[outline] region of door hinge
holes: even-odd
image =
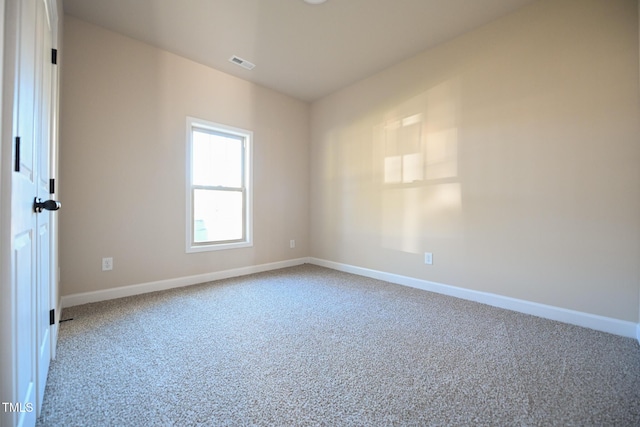
[[[50,325],[54,325],[55,323],[55,309],[51,309],[50,312]]]
[[[51,60],[52,64],[57,64],[57,49],[52,49],[52,53]]]
[[[50,194],[54,194],[55,192],[55,180],[56,179],[52,178],[49,181],[49,192]]]
[[[20,169],[20,137],[18,136],[16,137],[15,138],[15,160],[14,171],[19,173]]]

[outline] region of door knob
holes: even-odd
[[[42,199],[35,197],[33,207],[34,212],[39,213],[43,211],[43,210],[47,210],[51,211],[60,209],[61,203],[57,201],[53,200],[42,201]]]

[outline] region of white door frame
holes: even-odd
[[[59,246],[58,241],[59,219],[58,215],[53,215],[51,219],[51,243],[50,254],[51,276],[50,280],[51,286],[50,294],[51,302],[51,307],[55,309],[55,314],[54,325],[51,326],[51,358],[55,360],[58,328],[62,307],[59,295],[59,257],[58,250]],[[58,200],[59,178],[58,170],[59,162],[59,90],[60,80],[59,65],[52,68],[52,107],[51,126],[50,133],[51,137],[50,148],[50,171],[51,177],[55,179],[55,193],[49,197]],[[61,0],[46,0],[50,8],[50,14],[52,19],[53,33],[52,45],[54,49],[58,50],[60,37],[61,16]],[[58,62],[61,58],[58,56]]]
[[[7,136],[7,121],[11,122],[11,117],[7,118],[11,109],[6,112],[4,91],[8,77],[4,73],[7,53],[4,48],[5,18],[5,0],[0,0],[0,60],[2,64],[0,68],[0,125],[0,294],[4,296],[0,300],[0,401],[4,402],[13,392],[12,369],[13,363],[12,358],[13,350],[6,343],[13,343],[13,325],[10,323],[13,317],[11,303],[12,297],[10,285],[11,279],[10,235],[11,219],[11,194],[10,163],[12,147],[10,143],[10,131]],[[0,426],[9,426],[10,418],[5,414],[3,407],[0,411]],[[7,88],[9,92],[13,91],[13,84]]]

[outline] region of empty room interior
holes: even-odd
[[[23,65],[15,35],[26,28],[27,3],[46,5],[42,13],[54,17],[55,68],[51,88],[51,141],[47,182],[56,182],[48,196],[60,205],[34,205],[33,221],[50,218],[51,239],[28,271],[49,274],[46,313],[51,313],[46,367],[38,356],[24,360],[19,321],[21,267],[16,236],[19,164],[25,158],[12,130],[23,114],[12,99],[24,98],[23,83],[4,84],[0,183],[2,238],[2,320],[2,425],[50,425],[640,425],[640,17],[638,0],[325,0],[197,0],[182,2],[163,0],[4,0],[4,58]],[[24,402],[20,374],[26,363],[34,369],[33,394]],[[4,70],[3,81],[21,82],[22,66]],[[33,341],[43,335],[34,323]]]

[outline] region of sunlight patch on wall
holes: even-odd
[[[456,81],[448,80],[388,110],[379,124],[373,127],[373,169],[378,171],[380,199],[380,239],[383,247],[409,253],[423,253],[427,239],[458,236],[461,230],[462,193],[458,177],[458,114],[459,110]]]
[[[462,231],[461,192],[461,183],[443,183],[437,185],[399,189],[398,187],[382,193],[381,204],[382,211],[381,218],[380,241],[383,248],[409,253],[420,254],[424,252],[429,243],[429,239],[438,239],[459,237]]]
[[[426,166],[425,170],[427,180],[434,180],[448,178],[454,178],[458,175],[457,149],[458,145],[457,128],[450,128],[428,134],[425,153],[426,161]]]

